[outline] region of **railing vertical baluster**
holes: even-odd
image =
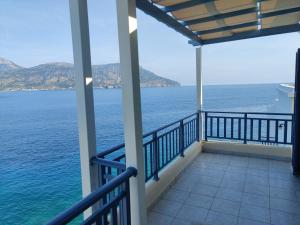
[[[108,175],[107,182],[109,182],[112,176],[111,175],[111,167],[107,167],[107,173]],[[110,202],[112,198],[111,195],[112,197],[112,193],[111,192],[107,194],[107,201]],[[108,214],[106,214],[106,221],[108,221]]]
[[[190,144],[193,138],[193,132],[192,127],[193,129],[193,124],[191,120],[190,125],[190,137],[189,144]]]
[[[184,130],[186,134],[186,138],[184,142],[185,142],[184,149],[187,148],[188,144],[189,144],[190,134],[190,125],[188,121],[184,127]]]
[[[258,141],[261,141],[261,129],[262,123],[261,119],[259,119],[258,128]]]
[[[187,122],[186,125],[187,126],[183,129],[187,129],[185,131],[187,134],[187,139],[185,140],[185,144],[184,148],[188,148],[187,147],[189,144],[191,136],[191,128],[190,130],[191,126],[190,122]]]
[[[194,127],[195,125],[194,120],[192,120],[191,125],[191,134],[192,132],[191,137],[191,141],[192,143],[195,139],[196,141],[196,136],[194,132],[195,131]]]
[[[173,159],[172,158],[171,151],[171,133],[168,133],[168,146],[169,160]]]
[[[191,134],[192,132],[191,137],[191,142],[192,142],[197,139],[195,138],[196,136],[194,132],[195,131],[194,127],[195,125],[194,120],[192,120],[191,125]]]
[[[205,141],[209,140],[207,138],[208,131],[208,127],[207,124],[208,126],[207,121],[208,117],[207,119],[208,114],[209,113],[205,112]]]
[[[164,135],[162,135],[161,138],[161,150],[160,148],[161,152],[161,155],[162,156],[161,159],[162,157],[161,161],[163,166],[165,163],[165,155],[164,140]]]
[[[145,162],[143,163],[145,163],[144,168],[145,173],[145,177],[147,180],[148,174],[148,155],[147,146],[146,144],[143,148],[144,152],[144,158]]]
[[[211,115],[210,120],[210,137],[213,137],[213,118]]]
[[[190,135],[189,144],[190,144],[193,138],[193,132],[192,128],[193,124],[191,120],[190,125]]]
[[[190,136],[189,123],[186,123],[184,126],[184,133],[186,133],[186,136],[184,141],[185,145],[184,143],[184,150],[188,145]]]
[[[168,145],[168,132],[165,136],[165,148],[166,160],[166,164],[169,160],[169,156]]]
[[[187,136],[185,148],[187,147],[190,141],[191,134],[190,130],[190,126],[191,127],[189,122],[185,125],[187,125],[187,132],[186,130]]]
[[[165,157],[166,161],[165,159],[166,164],[168,161],[168,155],[169,157],[168,152],[168,134],[165,134],[165,144],[164,142],[165,149],[164,147],[165,151],[165,153],[166,159]]]
[[[176,129],[174,130],[175,140],[175,155],[177,155],[178,151],[178,144],[179,140],[178,133],[178,129]]]
[[[231,118],[231,139],[233,139],[234,129],[234,118]]]
[[[154,159],[153,161],[154,156],[152,155],[154,155],[153,150],[154,148],[153,147],[155,143],[154,142],[153,140],[151,144],[150,142],[150,165],[151,177],[153,175],[154,171]],[[152,137],[153,139],[153,136]]]
[[[180,121],[179,137],[180,153],[183,158],[184,156],[184,127],[183,120]]]
[[[196,117],[196,139],[199,143],[200,139],[199,131],[200,127],[199,125],[200,123],[200,112],[197,112]]]
[[[250,118],[250,140],[253,141],[253,118]]]
[[[195,141],[194,127],[194,120],[192,120],[191,123],[191,142],[189,143],[193,142],[194,139]]]
[[[122,199],[119,204],[119,211],[120,225],[126,225],[126,199],[127,193],[126,193],[125,198]],[[124,183],[122,186],[122,190],[126,192],[126,184]]]
[[[189,121],[186,125],[186,131],[185,131],[187,135],[187,137],[185,141],[185,145],[184,148],[186,148],[188,146],[190,138],[190,124]]]
[[[198,137],[197,137],[197,133],[198,133],[198,136],[199,136],[199,141],[200,141],[200,132],[199,131],[197,132],[198,127],[197,127],[197,121],[196,120],[194,121],[194,134],[195,134],[195,140],[197,140]],[[199,133],[198,132],[199,132]]]
[[[228,118],[224,117],[224,134],[223,132],[225,140],[227,136],[227,125],[226,127],[227,123],[226,125],[227,121],[227,119]]]
[[[190,143],[192,138],[192,123],[191,122],[187,123],[189,124],[189,137],[187,147]]]
[[[291,126],[291,135],[289,139],[291,141],[289,143],[293,145],[294,141],[294,116],[293,114],[290,122]]]
[[[129,179],[128,179],[125,184],[126,198],[125,197],[126,205],[125,209],[126,211],[126,225],[130,225],[131,223],[131,218],[130,203],[130,190]],[[125,216],[125,213],[124,214]]]
[[[219,139],[219,125],[220,121],[219,117],[217,117],[217,136]]]
[[[244,144],[248,143],[247,142],[247,113],[245,113],[244,116]]]
[[[193,121],[191,121],[190,126],[190,133],[191,131],[190,138],[190,144],[192,142],[193,138]]]
[[[176,130],[176,141],[177,139],[176,144],[176,149],[178,155],[180,152],[180,131],[178,127]]]
[[[238,139],[241,140],[241,118],[238,118]]]
[[[171,133],[172,132],[168,133],[168,147],[169,159],[172,159],[172,138]]]
[[[104,179],[105,171],[105,167],[100,165],[101,166],[98,166],[99,182],[99,187],[100,187],[105,184],[105,177]],[[103,223],[103,217],[101,217],[98,221],[97,219],[96,225],[102,225]],[[99,203],[100,207],[104,204],[105,198],[101,198],[103,199],[100,199]]]
[[[114,225],[118,225],[118,219],[117,206],[114,205],[111,210],[111,219],[112,223],[110,224]]]
[[[172,158],[173,157],[176,155],[175,150],[175,144],[174,140],[175,141],[174,137],[175,133],[175,130],[173,130],[172,133],[172,156],[173,154]]]
[[[154,132],[152,137],[153,137],[154,159],[154,180],[158,181],[159,179],[158,175],[159,167],[160,156],[159,153],[159,145],[157,137],[157,132]]]
[[[196,141],[198,137],[197,136],[197,129],[198,129],[197,126],[197,122],[195,119],[194,124],[194,131],[195,137],[194,138]],[[199,140],[200,142],[200,132],[198,131],[199,133],[198,132]]]
[[[285,120],[284,127],[284,142],[286,145],[287,141],[287,132],[288,128],[287,130],[288,126],[287,120]]]
[[[278,141],[278,131],[279,127],[278,123],[279,123],[277,119],[275,122],[275,143],[279,142]]]
[[[271,120],[267,119],[267,138],[266,136],[267,142],[269,142],[270,136],[270,121]]]

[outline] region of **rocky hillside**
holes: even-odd
[[[73,88],[75,84],[74,80],[73,65],[68,63],[48,63],[29,68],[22,67],[6,59],[0,57],[0,90],[45,90],[68,89]],[[93,83],[96,88],[120,88],[120,65],[116,62],[115,64],[97,65],[93,65]],[[150,71],[140,68],[141,82],[141,87],[161,87],[180,86],[178,82],[158,76]]]

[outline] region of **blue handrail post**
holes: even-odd
[[[208,113],[206,111],[205,113],[205,141],[207,141],[208,140],[207,135],[208,130],[207,123],[207,117]]]
[[[179,137],[180,149],[180,153],[181,157],[184,157],[184,129],[183,120],[180,121],[179,133]]]
[[[153,145],[154,155],[153,159],[154,167],[154,175],[153,179],[156,181],[160,180],[159,179],[158,175],[159,167],[159,150],[158,152],[159,148],[157,138],[157,132],[154,132],[153,135]]]
[[[244,116],[244,144],[247,144],[247,113],[245,113]]]
[[[201,111],[197,111],[196,116],[196,136],[198,143],[200,140],[200,131],[199,133],[200,129],[200,121]]]

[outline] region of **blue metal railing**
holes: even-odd
[[[255,143],[277,145],[292,145],[293,141],[293,114],[285,113],[260,113],[238,112],[228,112],[208,111],[204,111],[205,140],[229,140],[245,143]]]
[[[145,160],[145,183],[151,179],[159,180],[158,174],[161,170],[178,156],[183,156],[186,149],[193,143],[199,141],[200,115],[204,120],[204,136],[206,141],[213,140],[227,140],[239,142],[246,144],[251,143],[283,145],[291,145],[293,142],[293,114],[283,113],[264,113],[232,112],[203,111],[194,113],[184,118],[143,135],[143,148]],[[125,163],[125,143],[101,152],[95,157],[91,158],[91,163],[98,166],[99,182],[100,188],[77,204],[54,219],[47,225],[58,225],[68,223],[97,202],[100,207],[93,215],[83,222],[83,224],[92,224],[96,222],[101,225],[112,224],[130,225],[130,217],[129,186],[129,178],[136,175],[137,171],[133,168],[126,168]]]
[[[204,125],[204,137],[206,141],[213,140],[227,140],[244,143],[244,144],[251,143],[277,145],[292,145],[293,131],[293,114],[285,113],[268,113],[232,112],[210,111],[202,111],[201,113],[197,112],[186,117],[143,135],[143,148],[145,160],[145,181],[152,179],[159,180],[158,173],[167,165],[178,156],[184,156],[184,152],[191,144],[199,139],[199,130],[200,116],[202,116]],[[96,158],[101,159],[107,159],[125,163],[125,143],[99,153]],[[113,177],[118,174],[118,170],[107,166],[102,166],[100,169],[101,185],[107,182]]]
[[[95,191],[83,199],[72,207],[65,211],[60,214],[46,225],[64,225],[69,223],[75,219],[79,216],[86,210],[91,207],[97,205],[98,207],[93,214],[82,222],[82,224],[87,225],[94,224],[94,223],[102,225],[110,224],[117,225],[121,224],[124,225],[130,225],[130,213],[129,180],[131,176],[136,176],[137,171],[134,167],[130,167],[115,177]],[[110,195],[109,201],[103,201],[109,197]],[[115,164],[117,167],[122,165]],[[108,163],[107,161],[103,163]]]
[[[162,169],[178,156],[184,156],[184,151],[194,142],[199,139],[199,117],[200,113],[194,113],[186,117],[143,135],[143,148],[145,160],[145,181],[152,179],[159,180],[158,173]],[[94,160],[96,163],[98,159],[108,159],[113,161],[125,163],[125,145],[124,143],[110,149],[100,152]],[[118,174],[117,168],[112,168],[108,166],[99,165],[100,169],[100,179],[101,184],[108,182],[111,178]]]

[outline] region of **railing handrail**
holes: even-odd
[[[122,148],[125,147],[125,143],[120,144],[118,145],[103,151],[99,152],[97,155],[97,157],[102,158],[100,157],[104,157],[104,156],[109,154]]]
[[[226,111],[218,111],[202,110],[201,113],[228,114],[238,114],[257,115],[269,115],[288,116],[292,116],[295,114],[291,113],[280,113],[260,112],[246,112]],[[153,130],[143,135],[143,138],[145,138],[158,132],[169,127],[170,127],[183,120],[185,120],[193,116],[197,115],[197,112],[184,117],[185,118],[180,119],[176,121],[163,126],[155,130]],[[123,143],[116,146],[100,152],[98,153],[97,157],[104,157],[104,156],[109,154],[122,148],[125,147],[125,143]]]
[[[150,131],[143,135],[143,138],[145,138],[154,134],[155,133],[159,132],[162,130],[172,126],[176,124],[193,116],[197,115],[198,112],[202,113],[225,114],[236,114],[259,115],[268,115],[287,116],[292,116],[293,118],[294,114],[292,113],[280,113],[260,112],[247,112],[227,111],[222,111],[206,110],[202,110],[197,112],[196,112],[184,117],[184,118],[178,120],[171,123],[165,125],[155,130]],[[112,153],[124,147],[125,147],[125,143],[123,143],[116,146],[100,152],[96,156],[100,158]]]
[[[163,126],[155,130],[149,132],[143,135],[144,138],[153,134],[154,133],[158,132],[162,130],[172,126],[179,122],[187,119],[191,117],[196,115],[198,113],[193,113],[189,115],[184,117],[185,118],[180,119],[176,121]]]
[[[104,166],[108,166],[112,167],[125,171],[126,169],[126,165],[123,163],[116,161],[112,161],[110,160],[97,157],[93,157],[91,161],[93,163],[100,164],[98,165]]]
[[[208,138],[241,141],[245,144],[248,142],[275,143],[275,144],[292,145],[293,133],[293,128],[294,114],[290,113],[280,113],[258,112],[246,112],[202,111],[205,116],[205,139],[207,142]],[[274,132],[275,141],[271,140],[271,132]],[[266,140],[262,140],[262,134],[266,133]],[[217,134],[213,134],[213,130],[217,130]],[[279,131],[282,127],[284,127],[284,131]],[[229,129],[230,134],[228,135],[227,130]],[[263,122],[266,125],[262,125]],[[241,124],[243,121],[243,125]]]
[[[163,126],[155,130],[150,131],[143,135],[143,138],[145,138],[154,134],[155,133],[160,132],[162,130],[172,126],[180,122],[181,121],[185,120],[193,116],[197,115],[197,112],[184,117],[185,118],[180,119],[176,121]],[[103,151],[99,152],[97,155],[97,157],[101,158],[122,148],[125,147],[125,143],[123,143],[118,145]]]
[[[278,113],[262,112],[244,112],[228,111],[210,111],[204,110],[200,112],[205,113],[213,113],[218,114],[216,113],[225,114],[240,114],[257,115],[270,115],[287,116],[292,116],[295,114],[291,113]]]
[[[45,225],[63,225],[68,223],[74,219],[86,210],[97,202],[107,194],[122,184],[131,177],[137,175],[137,171],[136,169],[132,167],[128,167],[125,171],[102,186],[95,191],[90,194],[74,205],[60,214],[52,220]]]

